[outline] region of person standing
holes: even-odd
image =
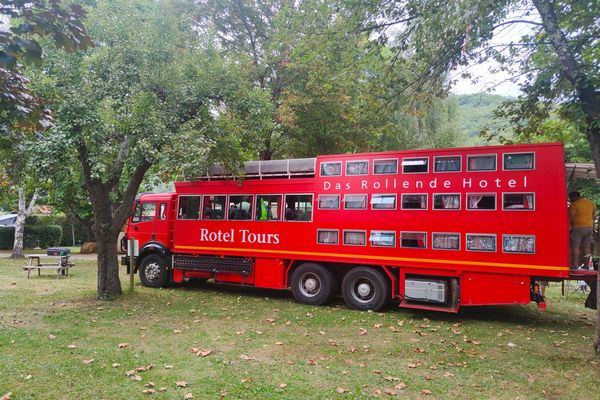
[[[584,257],[591,257],[591,243],[593,236],[593,223],[596,212],[596,205],[591,201],[582,197],[578,191],[571,191],[569,195],[570,204],[569,209],[569,217],[571,229],[570,234],[571,260],[571,268],[577,268],[580,263],[580,250],[583,249]]]

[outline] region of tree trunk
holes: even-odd
[[[96,232],[97,241],[98,263],[98,275],[97,288],[98,298],[102,300],[110,300],[122,295],[122,290],[119,275],[119,267],[117,251],[118,232],[116,235],[111,232],[101,234]]]
[[[32,197],[28,206],[26,208],[25,191],[23,188],[18,188],[18,210],[15,225],[15,232],[12,255],[9,258],[16,259],[24,258],[23,250],[24,246],[24,231],[26,218],[32,211],[38,196],[37,188]]]

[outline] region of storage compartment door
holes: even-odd
[[[460,284],[460,295],[461,305],[484,305],[507,304],[527,304],[531,302],[530,295],[530,280],[527,276],[465,273],[461,279]]]
[[[283,289],[284,277],[284,262],[280,259],[271,259],[257,258],[255,261],[255,286],[258,287],[279,289]]]

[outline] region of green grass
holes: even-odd
[[[197,399],[240,398],[272,399],[355,398],[387,397],[455,399],[569,399],[599,399],[600,373],[592,348],[595,312],[583,308],[581,298],[562,299],[559,286],[549,288],[548,312],[540,312],[535,305],[472,308],[455,315],[392,308],[380,314],[347,310],[340,301],[325,307],[312,307],[295,303],[289,293],[209,284],[150,290],[137,284],[134,292],[112,302],[95,301],[95,261],[77,260],[68,278],[56,279],[50,270],[28,280],[20,267],[23,262],[1,259],[0,266],[0,396],[12,391],[12,399],[132,399],[136,398],[181,399],[189,392]],[[137,372],[139,381],[127,376],[126,372],[151,365],[150,370]],[[193,354],[191,348],[211,350],[211,354],[204,357]],[[142,393],[152,381],[155,394]],[[125,289],[128,284],[127,275],[120,276]],[[184,389],[175,386],[180,380],[188,384]],[[405,389],[394,388],[403,382]]]

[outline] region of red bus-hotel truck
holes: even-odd
[[[316,158],[246,162],[244,179],[233,179],[217,173],[193,182],[177,182],[174,193],[142,194],[127,227],[127,237],[139,240],[139,255],[135,261],[143,285],[154,287],[196,279],[274,289],[290,289],[298,302],[321,305],[340,293],[349,307],[361,310],[379,310],[392,299],[405,307],[457,312],[460,306],[537,303],[546,307],[535,282],[539,280],[562,280],[570,278],[567,198],[563,148],[560,143],[405,151],[320,156]]]

